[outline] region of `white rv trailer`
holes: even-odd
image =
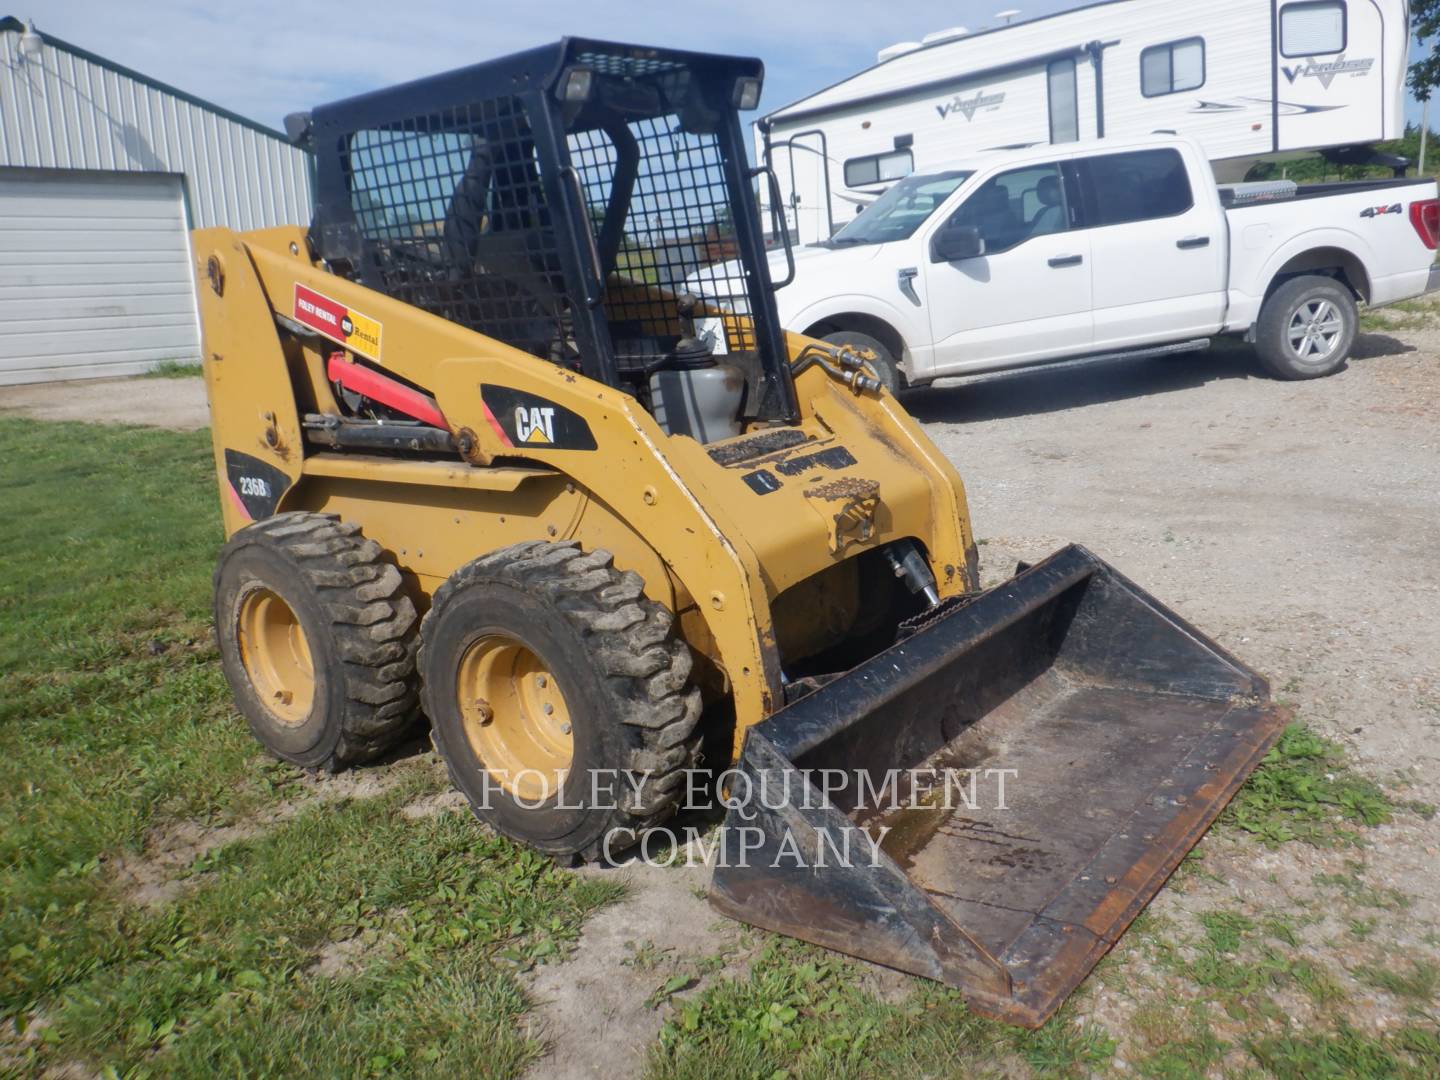
[[[826,239],[894,181],[914,172],[943,168],[979,150],[1161,132],[1186,135],[1201,143],[1222,182],[1239,181],[1257,160],[1333,148],[1354,148],[1403,136],[1410,19],[1407,0],[1214,0],[1197,8],[1170,0],[1104,0],[1061,13],[975,33],[959,28],[882,50],[876,66],[767,115],[756,124],[757,159],[770,163],[779,181],[787,226],[797,243]],[[769,190],[761,187],[769,226]]]

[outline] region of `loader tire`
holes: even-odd
[[[1352,350],[1358,330],[1359,316],[1356,302],[1348,287],[1332,278],[1319,275],[1303,275],[1284,282],[1271,294],[1262,307],[1256,327],[1255,351],[1264,369],[1275,378],[1294,381],[1319,378],[1333,374],[1343,368]]]
[[[478,558],[457,571],[435,593],[421,630],[422,695],[435,746],[481,822],[566,864],[600,859],[632,847],[644,830],[670,817],[685,796],[687,775],[699,753],[700,692],[690,685],[691,655],[676,635],[671,612],[646,598],[639,574],[617,571],[608,551],[582,551],[577,543],[524,542]]]
[[[829,344],[849,346],[863,352],[872,352],[876,358],[870,363],[881,381],[892,395],[909,388],[908,380],[899,365],[899,358],[892,355],[889,349],[874,337],[855,331],[839,331],[825,336],[822,340]]]
[[[275,756],[305,768],[334,771],[375,757],[400,740],[415,723],[418,707],[416,668],[418,619],[397,567],[385,559],[378,543],[363,537],[358,526],[327,514],[285,512],[238,530],[222,549],[214,576],[216,633],[222,664],[237,704],[258,740]]]

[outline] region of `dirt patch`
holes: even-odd
[[[190,431],[208,427],[210,422],[205,386],[200,377],[134,378],[101,379],[32,384],[0,388],[0,411],[14,410],[35,419],[126,424]]]
[[[307,974],[323,978],[343,978],[360,970],[364,965],[366,957],[373,949],[373,945],[367,943],[363,937],[357,936],[342,941],[326,943],[318,952],[316,960],[306,970]]]
[[[20,1076],[25,1072],[25,1068],[51,1022],[42,1012],[18,1017],[0,1024],[0,1074]],[[24,1028],[23,1032],[18,1029],[22,1021]]]
[[[469,805],[464,795],[456,789],[441,792],[422,797],[401,808],[400,815],[408,820],[420,820],[441,815],[445,813],[468,812]]]
[[[627,898],[588,919],[576,948],[566,962],[537,968],[529,987],[538,1032],[550,1048],[529,1074],[554,1080],[640,1075],[647,1051],[660,1028],[670,1005],[658,999],[671,977],[690,973],[693,977],[677,995],[693,992],[725,967],[739,963],[740,927],[714,913],[702,896],[711,874],[705,867],[636,866],[580,872],[621,875],[632,887]]]
[[[232,844],[254,838],[317,803],[370,799],[383,795],[412,773],[406,767],[393,766],[350,770],[340,774],[298,773],[294,782],[297,792],[292,798],[265,809],[240,822],[227,825],[211,825],[188,820],[168,823],[152,829],[140,854],[124,853],[109,860],[111,878],[123,898],[131,904],[156,907],[175,900],[192,883],[186,872],[206,855]]]
[[[126,902],[144,906],[160,906],[177,898],[190,884],[186,872],[201,858],[224,847],[259,835],[271,827],[293,817],[314,799],[302,798],[274,806],[241,823],[224,826],[209,826],[192,821],[173,822],[153,829],[147,837],[143,852],[138,855],[124,854],[111,861],[111,876]]]

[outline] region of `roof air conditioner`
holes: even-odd
[[[922,45],[928,45],[960,38],[969,35],[969,28],[961,26],[944,29],[925,35],[922,39]]]
[[[886,47],[880,50],[877,55],[878,62],[882,63],[918,49],[922,47],[920,42],[901,42]]]

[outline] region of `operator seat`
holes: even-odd
[[[449,281],[440,293],[445,307],[458,303],[459,309],[440,314],[545,359],[553,352],[564,308],[564,285],[544,207],[532,204],[540,185],[522,164],[512,163],[518,155],[514,148],[477,139],[463,174],[457,180],[442,226],[441,251]]]
[[[1036,189],[1036,195],[1041,207],[1030,227],[1029,236],[1041,236],[1062,231],[1067,227],[1061,182],[1058,176],[1050,175],[1041,178]]]

